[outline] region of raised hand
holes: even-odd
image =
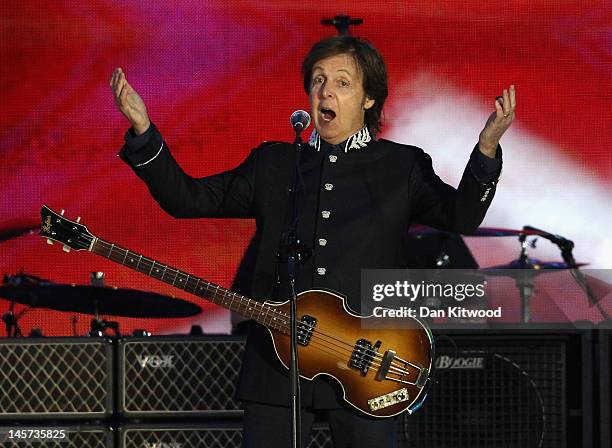
[[[148,116],[146,107],[142,99],[127,81],[124,73],[121,68],[116,68],[113,72],[109,83],[114,95],[116,104],[118,108],[122,113],[130,122],[136,134],[140,135],[146,131],[150,125],[150,121]]]
[[[510,126],[514,120],[515,116],[516,101],[515,88],[512,84],[509,89],[504,89],[502,96],[496,98],[495,105],[495,111],[489,117],[484,128],[479,135],[479,148],[482,153],[490,157],[495,157],[497,146],[502,136]]]

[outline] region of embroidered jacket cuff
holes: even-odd
[[[477,144],[471,154],[469,163],[469,167],[472,174],[479,183],[483,185],[495,185],[498,181],[500,177],[502,168],[502,150],[500,145],[498,145],[495,158],[488,157],[481,152]]]
[[[133,167],[137,167],[145,165],[153,161],[160,153],[164,145],[162,136],[152,122],[146,132],[140,135],[136,135],[131,127],[124,135],[125,143],[119,153],[120,158]]]

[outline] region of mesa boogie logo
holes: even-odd
[[[137,358],[138,363],[143,370],[145,367],[156,368],[170,368],[174,367],[174,356],[170,355],[145,355],[139,356]],[[155,448],[159,448],[156,445]]]
[[[151,443],[145,442],[142,444],[142,448],[182,448],[183,444],[182,443],[174,442],[169,443],[159,442]]]
[[[438,369],[484,369],[484,356],[471,356],[455,357],[443,355],[436,358],[435,367]]]

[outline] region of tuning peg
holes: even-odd
[[[55,243],[50,239],[45,240],[47,241],[47,244],[52,245]]]
[[[61,215],[63,216],[65,212],[64,208],[63,210],[62,208],[60,214]]]
[[[80,223],[81,218],[79,215],[76,219],[76,222],[79,223]]]
[[[70,252],[71,248],[69,246],[65,245],[63,245],[63,251],[68,252]]]

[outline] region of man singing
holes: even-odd
[[[495,100],[495,110],[482,130],[457,189],[446,184],[434,173],[430,157],[422,149],[376,138],[381,126],[382,109],[388,93],[386,68],[380,54],[370,43],[355,37],[339,36],[322,40],[314,45],[303,61],[302,70],[315,130],[300,151],[297,184],[298,217],[297,236],[312,251],[312,255],[296,269],[296,290],[325,289],[337,291],[346,296],[347,304],[353,311],[360,308],[360,273],[362,269],[404,268],[409,224],[417,222],[450,231],[469,233],[481,223],[494,195],[501,168],[500,139],[514,119],[516,103],[514,85]],[[117,67],[110,81],[117,106],[132,124],[120,155],[147,185],[154,198],[165,211],[177,218],[251,218],[256,220],[255,253],[250,295],[254,298],[284,300],[290,295],[285,266],[277,257],[279,246],[290,222],[289,201],[296,156],[292,145],[280,142],[265,143],[254,149],[237,168],[198,180],[183,172],[172,156],[158,129],[150,122],[144,102],[127,81],[123,71]],[[291,441],[288,373],[275,356],[269,335],[263,327],[255,324],[249,332],[238,391],[245,408],[243,447],[289,447]],[[306,447],[316,410],[329,420],[335,447],[395,447],[394,419],[373,419],[352,411],[342,404],[338,384],[323,375],[301,383],[302,425],[302,446]]]

